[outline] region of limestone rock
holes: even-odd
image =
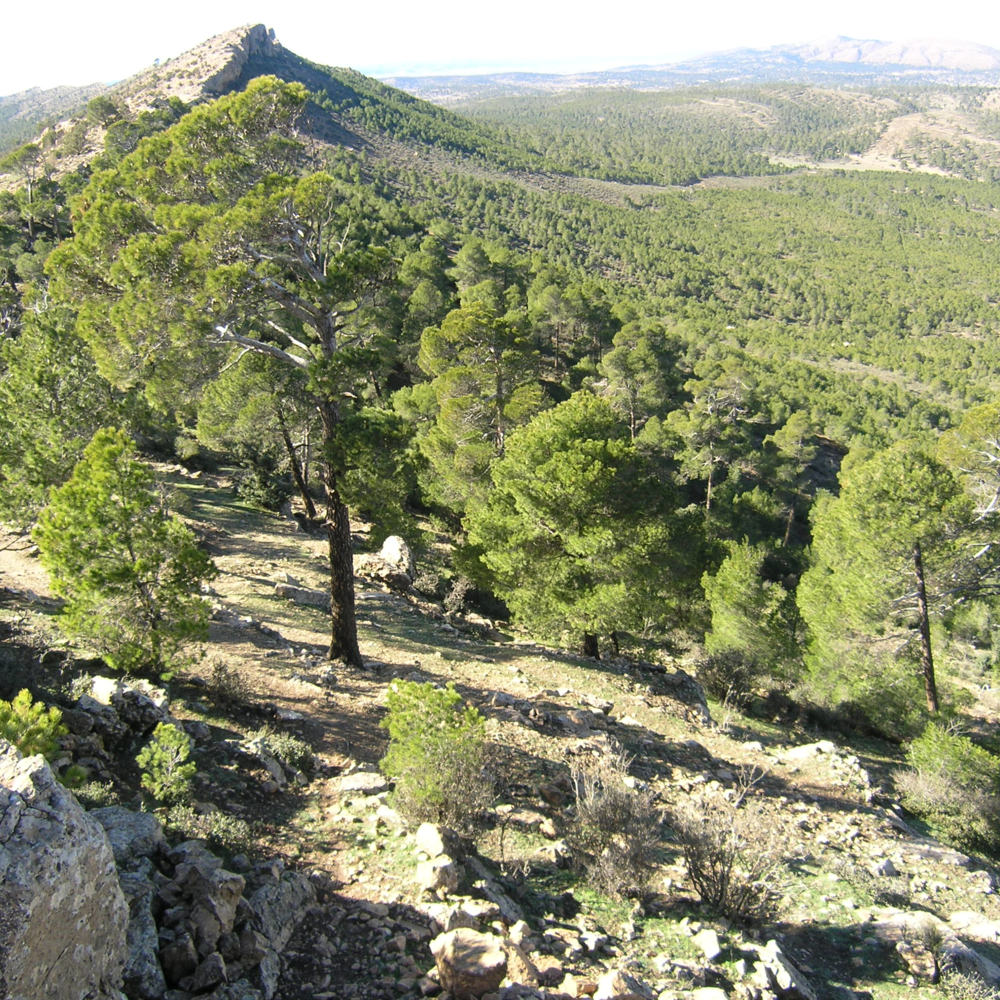
[[[783,755],[784,759],[789,760],[802,760],[825,754],[830,755],[836,753],[836,745],[830,741],[826,740],[822,740],[814,743],[798,746],[785,751]]]
[[[512,984],[538,985],[541,981],[541,976],[538,969],[522,948],[510,938],[504,938],[502,945],[507,958],[507,977]]]
[[[379,581],[394,590],[409,591],[416,577],[416,567],[414,558],[410,549],[406,542],[398,536],[388,536],[378,554],[360,554],[354,557],[354,572],[360,576]]]
[[[315,890],[309,880],[297,873],[283,872],[272,882],[254,891],[247,902],[256,914],[259,928],[269,943],[252,978],[253,984],[258,987],[266,1000],[271,1000],[275,993],[280,972],[280,964],[278,956],[316,898]],[[241,937],[241,948],[244,943]]]
[[[0,995],[38,1000],[93,1000],[117,996],[127,955],[126,938],[129,910],[118,882],[113,855],[102,827],[83,810],[71,793],[59,784],[42,756],[23,758],[12,745],[0,740],[0,979]]]
[[[342,776],[336,780],[341,794],[358,793],[365,795],[375,795],[387,790],[389,786],[387,780],[378,772],[358,771],[351,774]]]
[[[190,986],[193,992],[201,992],[225,982],[227,978],[225,961],[218,952],[211,952],[194,972]]]
[[[458,1000],[482,996],[497,989],[507,973],[507,957],[498,939],[493,934],[485,934],[466,928],[461,928],[439,936],[432,941],[430,947],[435,958],[441,986]]]
[[[296,603],[316,607],[325,610],[330,610],[330,595],[325,591],[295,586],[290,584],[279,583],[275,585],[275,595]]]
[[[432,860],[444,855],[454,858],[461,857],[461,844],[460,839],[454,831],[447,827],[429,823],[422,823],[415,834],[415,845],[418,851],[422,851]]]
[[[703,952],[707,961],[712,962],[720,955],[722,950],[720,944],[717,933],[710,928],[706,928],[693,936],[692,942],[698,946]]]
[[[909,972],[918,978],[932,984],[937,982],[939,972],[933,952],[924,945],[918,942],[899,941],[896,946],[896,950],[906,965]]]
[[[178,985],[181,980],[193,974],[199,963],[199,957],[191,936],[185,933],[180,936],[173,942],[160,951],[160,963],[167,982],[174,986]]]
[[[765,947],[757,948],[760,959],[755,965],[755,979],[766,989],[775,988],[785,1000],[817,1000],[816,993],[802,975],[782,952],[776,941],[770,940]]]
[[[597,990],[594,994],[594,1000],[612,1000],[617,997],[634,997],[640,1000],[653,1000],[655,995],[650,987],[636,978],[619,970],[612,970],[601,977],[598,983]]]
[[[186,863],[177,866],[174,883],[191,905],[189,920],[192,926],[195,945],[200,955],[207,956],[216,950],[220,936],[233,929],[238,902],[245,886],[245,879],[240,875],[201,863]]]
[[[448,855],[442,855],[431,860],[418,863],[416,870],[416,881],[420,887],[426,891],[437,892],[444,894],[458,890],[460,879],[460,873],[459,866]]]
[[[159,821],[152,813],[137,813],[118,806],[112,806],[91,811],[90,815],[99,822],[104,829],[113,852],[116,863],[120,868],[141,857],[151,857],[167,844]]]
[[[127,931],[127,942],[128,954],[123,974],[125,990],[131,1000],[158,1000],[166,992],[167,986],[157,955],[158,951],[157,928],[153,917],[152,902],[154,895],[154,885],[141,873],[121,873],[118,879],[129,906],[129,921]]]

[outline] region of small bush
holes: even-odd
[[[909,884],[905,878],[899,876],[893,877],[879,876],[862,866],[846,861],[839,861],[833,868],[833,872],[850,886],[861,904],[909,909],[911,904]]]
[[[208,684],[210,696],[216,704],[226,706],[243,706],[252,700],[253,691],[249,681],[244,673],[238,669],[230,666],[220,659],[215,659],[212,664],[211,674]]]
[[[720,703],[745,708],[752,700],[755,686],[763,674],[762,668],[756,659],[741,651],[733,649],[725,649],[710,655],[699,663],[697,671],[698,679],[708,695]]]
[[[234,477],[236,493],[244,502],[266,510],[277,511],[292,497],[293,489],[290,479],[280,472],[277,460],[271,455],[265,452],[260,452],[246,445],[242,445],[234,449],[234,458],[241,467]]]
[[[51,756],[57,748],[57,739],[68,731],[61,722],[62,712],[54,706],[47,709],[43,702],[34,703],[30,691],[23,689],[9,702],[0,700],[0,737],[17,747],[23,756],[41,754],[47,757]]]
[[[672,811],[669,821],[677,842],[682,849],[690,878],[701,900],[721,915],[735,922],[753,924],[766,922],[775,915],[782,892],[781,884],[783,843],[778,822],[762,803],[752,799],[731,803],[719,797],[707,796],[699,799],[691,798]]]
[[[998,993],[996,989],[985,982],[981,977],[974,973],[964,973],[955,971],[945,974],[941,981],[941,989],[947,1000],[996,1000]]]
[[[395,780],[394,804],[401,813],[414,822],[432,821],[453,826],[461,832],[470,832],[493,800],[493,784],[486,773],[487,749],[484,721],[474,707],[463,706],[461,697],[451,683],[445,688],[409,681],[397,681],[388,689],[388,714],[381,724],[390,734],[389,750],[380,764],[385,774]]]
[[[75,796],[85,809],[92,810],[110,806],[121,805],[121,797],[112,783],[88,782],[74,789]]]
[[[1000,848],[1000,760],[965,737],[932,722],[928,724],[922,735],[907,748],[907,759],[912,771],[901,776],[897,783],[906,807],[926,819],[940,838],[965,849],[995,852]]]
[[[212,812],[200,815],[187,805],[176,805],[169,810],[166,820],[167,832],[175,832],[187,839],[202,839],[208,841],[210,845],[231,854],[252,854],[255,846],[253,827],[247,821],[223,812]]]
[[[293,735],[275,730],[268,726],[264,726],[257,735],[265,740],[268,749],[273,756],[281,762],[299,771],[310,773],[316,770],[318,762],[311,746],[303,740]]]
[[[591,885],[602,893],[621,898],[641,895],[647,886],[660,839],[660,815],[649,792],[631,789],[625,782],[629,761],[622,756],[601,757],[574,772],[573,781],[576,794],[575,826],[570,838],[571,846],[585,865]]]
[[[155,729],[152,740],[137,756],[136,760],[143,772],[141,784],[156,800],[165,803],[178,803],[189,797],[191,780],[196,772],[196,764],[187,761],[190,755],[191,743],[187,734],[173,724],[159,723]]]

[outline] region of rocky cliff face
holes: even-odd
[[[0,740],[0,995],[11,1000],[111,1000],[120,996],[129,910],[119,885],[112,851],[102,828],[58,782],[42,756],[23,758],[12,745]]]

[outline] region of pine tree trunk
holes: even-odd
[[[914,567],[917,583],[917,591],[920,635],[921,639],[921,661],[928,712],[937,713],[939,709],[932,653],[930,629],[921,547],[918,541],[913,550]]]
[[[320,406],[323,430],[323,474],[326,503],[326,515],[330,572],[331,624],[331,639],[328,657],[332,660],[341,660],[359,667],[364,665],[358,645],[354,593],[353,553],[348,509],[339,495],[337,472],[330,460],[339,417],[336,404],[327,402]]]
[[[589,657],[599,659],[599,650],[598,635],[591,633],[584,633],[583,638],[583,655]]]

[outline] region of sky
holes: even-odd
[[[288,49],[322,64],[353,67],[372,76],[514,69],[548,72],[572,72],[646,63],[662,63],[738,47],[760,48],[836,35],[893,41],[927,38],[963,39],[1000,48],[1000,5],[932,0],[843,0],[833,3],[804,3],[800,0],[715,0],[710,5],[682,0],[619,0],[596,3],[591,0],[509,0],[487,4],[460,0],[383,0],[379,2],[281,4],[259,0],[174,0],[158,3],[112,0],[55,0],[40,7],[25,2],[9,4],[3,15],[4,56],[0,62],[0,96],[29,88],[117,81],[151,64],[177,55],[213,35],[245,23],[266,23]]]

